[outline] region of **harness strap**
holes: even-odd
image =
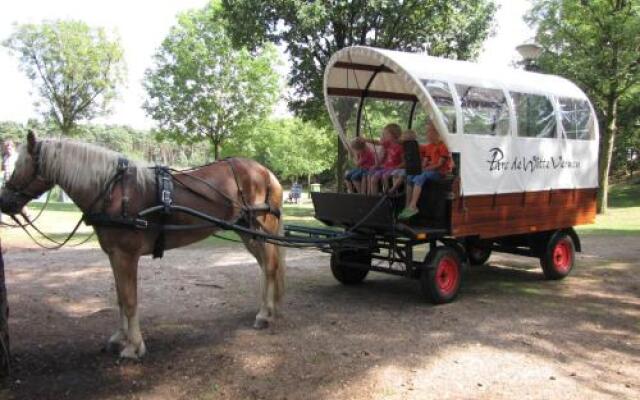
[[[129,168],[129,162],[127,158],[120,157],[118,160],[117,173],[122,174],[120,179],[122,190],[122,208],[121,212],[122,216],[126,218],[128,215],[129,202],[128,179],[130,173]]]
[[[155,166],[157,193],[157,201],[162,207],[161,224],[164,225],[168,216],[171,214],[171,208],[173,204],[174,191],[173,178],[168,168],[163,166]],[[166,238],[164,230],[161,230],[158,235],[154,244],[153,254],[153,258],[162,258],[163,256],[166,245]]]
[[[240,197],[241,200],[244,207],[244,208],[248,208],[248,205],[244,196],[244,193],[240,184],[233,161],[233,158],[229,158],[225,160],[229,166],[237,186]]]

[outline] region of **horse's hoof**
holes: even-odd
[[[265,319],[256,319],[254,325],[253,324],[254,329],[259,330],[265,329],[269,327],[269,321]]]
[[[128,344],[120,353],[120,358],[132,359],[133,360],[138,360],[144,356],[146,352],[146,348],[144,342],[141,342],[137,347],[132,344]]]
[[[112,340],[108,341],[104,348],[104,351],[110,353],[118,355],[123,349],[125,345],[121,342],[117,341],[110,341]]]

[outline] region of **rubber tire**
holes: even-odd
[[[466,254],[470,265],[475,266],[479,266],[484,265],[491,256],[492,250],[484,248],[473,243],[466,243],[465,248]]]
[[[551,236],[540,259],[542,270],[547,280],[557,280],[562,279],[569,275],[575,263],[575,244],[571,236],[565,232],[559,231]],[[562,263],[566,265],[562,268],[558,263]],[[564,249],[557,248],[564,245]],[[568,257],[568,260],[562,257]]]
[[[442,304],[451,302],[457,297],[463,278],[463,265],[459,252],[448,246],[442,246],[436,248],[429,253],[420,276],[421,288],[423,293],[428,300],[434,304]],[[442,274],[441,265],[446,259],[451,263],[449,268],[454,267],[457,278],[450,289],[445,291],[438,283],[438,274]]]
[[[345,285],[355,285],[360,283],[365,279],[369,272],[368,268],[371,264],[371,257],[370,253],[362,251],[346,250],[340,252],[340,259],[343,261],[347,261],[355,263],[362,264],[364,268],[356,268],[351,266],[347,266],[339,263],[337,253],[332,253],[330,263],[332,273],[336,280]]]

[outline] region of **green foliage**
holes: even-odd
[[[107,125],[81,124],[74,129],[77,139],[102,146],[124,154],[135,159],[141,159],[149,162],[178,167],[191,167],[204,164],[209,159],[207,148],[191,144],[184,144],[178,145],[171,141],[158,141],[155,131],[137,130],[127,126]],[[27,129],[31,128],[37,131],[39,137],[59,137],[59,129],[54,125],[31,121],[25,125],[13,122],[0,122],[0,141],[10,139],[17,143],[22,143],[25,138]]]
[[[546,72],[562,75],[578,83],[591,99],[601,122],[600,163],[600,211],[605,211],[607,206],[608,179],[616,136],[621,132],[628,135],[637,135],[637,128],[632,128],[637,122],[637,94],[640,89],[640,60],[637,55],[640,44],[640,3],[630,0],[590,0],[536,0],[532,9],[526,18],[530,24],[537,27],[537,40],[545,50],[539,60],[541,68]],[[636,112],[635,116],[624,114]]]
[[[266,42],[280,42],[285,46],[291,62],[289,84],[293,91],[289,106],[299,117],[325,125],[329,123],[324,106],[322,87],[324,70],[331,55],[342,48],[354,45],[361,45],[409,51],[426,51],[433,55],[467,60],[476,56],[483,42],[490,33],[496,6],[492,0],[411,0],[347,0],[323,1],[287,0],[222,0],[224,16],[228,22],[228,30],[235,43],[250,47],[256,51]],[[339,191],[342,187],[342,177],[346,159],[346,149],[334,137],[338,151],[336,162],[336,175]],[[343,114],[347,120],[351,111],[347,109]]]
[[[240,136],[226,147],[223,152],[224,156],[238,155],[253,158],[269,167],[281,178],[296,178],[302,176],[316,175],[330,168],[334,164],[336,154],[334,133],[325,128],[320,128],[309,122],[305,122],[297,118],[284,118],[267,120]]]
[[[280,63],[275,46],[266,46],[254,55],[244,48],[238,49],[233,47],[219,14],[219,6],[214,1],[204,9],[185,12],[178,17],[177,25],[173,27],[155,55],[155,66],[146,73],[145,86],[149,99],[143,104],[146,111],[160,126],[159,136],[176,140],[182,143],[195,143],[208,140],[214,150],[215,158],[219,157],[220,147],[233,136],[249,128],[268,114],[277,100],[281,90],[278,73],[273,68]]]
[[[111,38],[103,28],[92,28],[83,22],[70,20],[44,21],[40,24],[27,24],[16,26],[14,33],[2,44],[19,56],[21,67],[34,84],[43,100],[36,105],[47,119],[51,119],[65,135],[71,134],[78,121],[91,119],[109,112],[109,105],[117,95],[117,86],[124,82],[126,71],[122,50],[118,38]]]
[[[308,119],[326,121],[322,90],[324,68],[333,52],[348,46],[363,45],[409,51],[428,51],[431,55],[462,59],[474,58],[489,34],[496,7],[492,1],[482,0],[461,0],[457,1],[435,0],[416,1],[396,0],[342,0],[329,2],[294,0],[222,0],[225,16],[229,21],[229,30],[236,43],[257,48],[266,41],[283,41],[291,58],[292,66],[289,82],[295,93],[289,106],[298,114]]]

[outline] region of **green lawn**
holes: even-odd
[[[576,228],[581,235],[640,235],[640,182],[634,183],[624,183],[613,185],[610,192],[610,211],[605,215],[598,216],[596,224],[583,226]],[[58,240],[65,238],[67,233],[71,231],[80,216],[79,210],[72,204],[67,204],[51,202],[42,217],[35,223],[43,231]],[[309,203],[298,205],[286,204],[284,208],[285,222],[289,224],[312,226],[322,226],[324,225],[313,218],[313,206]],[[4,246],[22,246],[30,241],[20,229],[1,228],[1,235]],[[78,232],[78,236],[72,240],[72,243],[85,239],[91,232],[91,228],[83,225]],[[219,245],[230,243],[222,239],[213,237],[203,243]],[[42,204],[34,203],[29,208],[32,216],[36,215]],[[238,239],[234,233],[226,232],[221,235],[233,239]],[[9,221],[8,217],[3,215],[3,221]],[[94,237],[90,243],[97,244]]]
[[[577,227],[577,231],[582,235],[636,235],[640,236],[640,180],[633,183],[619,183],[611,186],[609,196],[609,211],[604,215],[597,215],[595,224]]]

